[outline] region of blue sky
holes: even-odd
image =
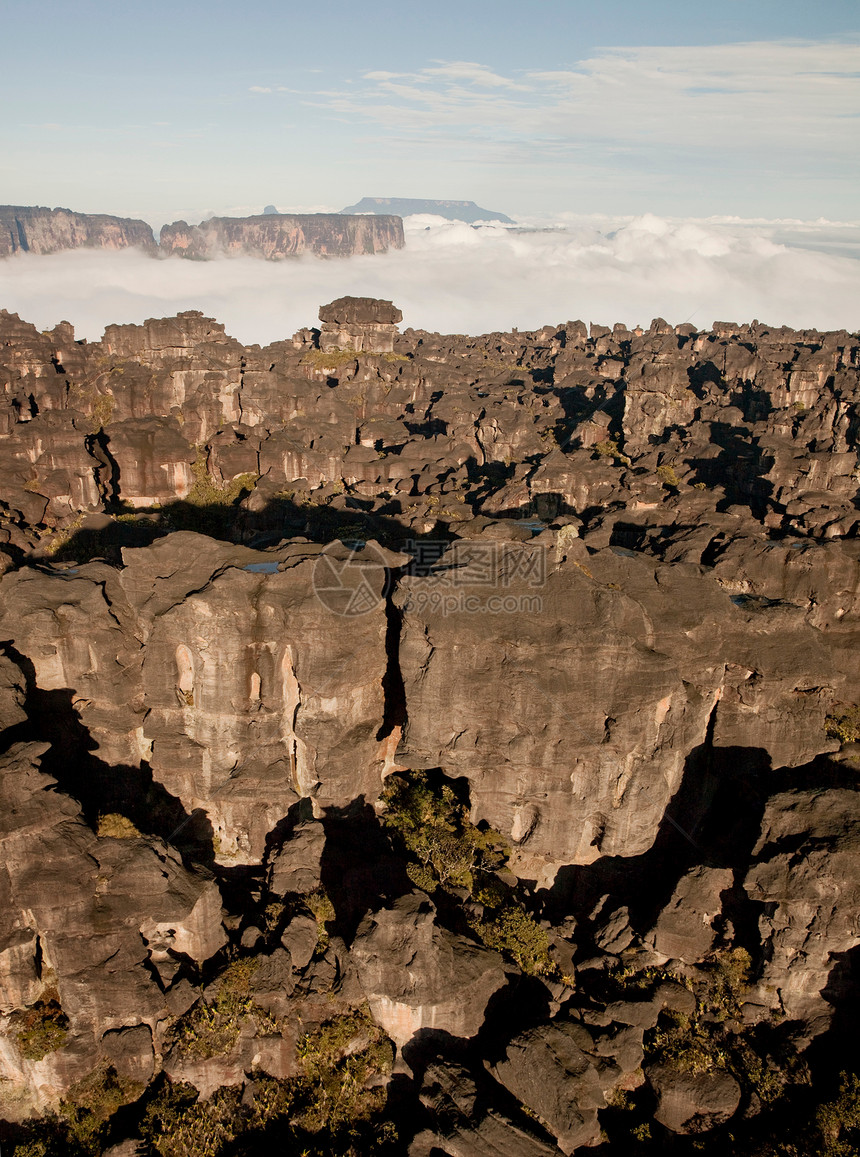
[[[860,9],[855,0],[724,0],[720,3],[547,1],[526,6],[506,0],[437,0],[432,4],[370,2],[169,4],[158,0],[147,8],[94,1],[16,5],[4,14],[3,127],[0,134],[0,201],[144,216],[157,225],[180,216],[196,221],[211,212],[252,212],[272,201],[281,208],[343,207],[365,195],[464,197],[513,214],[606,213],[860,219]]]

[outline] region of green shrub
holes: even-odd
[[[141,833],[129,818],[119,813],[106,813],[99,816],[97,822],[97,836],[104,838],[127,839],[140,837]]]
[[[724,1022],[739,1016],[741,999],[748,986],[751,961],[748,953],[742,947],[716,953],[712,959],[698,969],[693,985],[696,996],[696,1010],[691,1016],[673,1011],[664,1013],[660,1024],[650,1037],[647,1047],[652,1058],[685,1072],[702,1073],[717,1069],[745,1070],[748,1066],[744,1061],[742,1044],[736,1034],[724,1029]],[[758,1071],[759,1081],[764,1084],[764,1072]]]
[[[656,472],[657,476],[664,485],[668,487],[678,489],[681,485],[681,480],[678,476],[673,466],[668,464],[663,464],[658,467]]]
[[[184,501],[196,506],[231,506],[244,494],[253,490],[259,478],[258,474],[252,472],[244,473],[226,483],[218,484],[209,473],[206,450],[198,446],[196,458],[191,467],[194,482],[192,488]]]
[[[622,452],[616,440],[610,439],[606,439],[597,443],[593,447],[599,457],[613,460],[621,464],[629,466],[631,463],[630,459]]]
[[[189,1084],[167,1082],[147,1108],[141,1126],[142,1137],[160,1157],[217,1157],[241,1133],[243,1126],[242,1087],[221,1087],[206,1102],[200,1102],[198,1091]]]
[[[318,928],[318,937],[315,954],[319,956],[324,955],[329,943],[329,934],[326,925],[334,920],[336,915],[334,906],[325,888],[321,886],[304,897],[304,904],[315,918]]]
[[[386,1152],[397,1134],[391,1123],[380,1120],[386,1097],[380,1082],[390,1073],[393,1054],[391,1043],[363,1010],[338,1017],[298,1040],[301,1072],[292,1080],[279,1080],[257,1072],[249,1085],[219,1088],[208,1101],[200,1101],[197,1089],[188,1084],[164,1081],[145,1111],[140,1128],[141,1137],[158,1157],[224,1157],[228,1154],[279,1153],[313,1157]]]
[[[855,1157],[860,1151],[860,1076],[843,1074],[841,1081],[839,1096],[819,1107],[816,1114],[816,1126],[821,1138],[822,1146],[820,1152],[823,1157]]]
[[[253,976],[259,966],[259,959],[247,957],[230,963],[221,975],[215,998],[211,1002],[203,998],[177,1021],[172,1030],[173,1039],[179,1052],[192,1058],[207,1059],[226,1054],[234,1047],[245,1021],[251,1019],[257,1032],[268,1033],[277,1031],[277,1023],[253,1000]]]
[[[507,954],[514,959],[523,971],[531,975],[556,976],[558,968],[550,953],[550,943],[546,930],[518,903],[509,901],[487,918],[476,919],[471,925],[488,947]]]
[[[410,877],[422,889],[431,892],[438,887],[464,887],[471,891],[474,884],[474,874],[477,870],[490,871],[502,865],[507,857],[507,849],[500,834],[489,829],[484,832],[471,823],[466,806],[448,783],[433,783],[425,772],[389,776],[382,797],[387,809],[382,817],[383,824],[399,839],[414,862],[406,866]]]
[[[98,1069],[70,1088],[66,1097],[61,1101],[60,1110],[68,1122],[70,1134],[86,1152],[98,1154],[103,1151],[102,1141],[107,1123],[120,1108],[137,1100],[144,1091],[144,1085],[119,1075],[114,1067],[106,1066]]]
[[[115,403],[114,397],[110,394],[99,395],[94,399],[91,410],[91,415],[93,422],[91,429],[91,433],[95,434],[110,423],[112,416]]]
[[[314,349],[304,355],[299,364],[311,368],[316,371],[321,372],[328,370],[336,370],[356,361],[358,356],[356,351],[347,349],[326,351]]]
[[[38,1138],[17,1144],[13,1150],[12,1157],[50,1157],[51,1151],[50,1142]]]
[[[827,714],[825,721],[826,732],[829,738],[837,739],[843,744],[856,743],[860,738],[860,706],[852,706],[838,714]]]
[[[47,999],[39,1002],[27,1009],[14,1013],[11,1018],[10,1025],[22,1057],[28,1060],[39,1061],[49,1054],[62,1048],[67,1040],[68,1019],[65,1015],[58,1001],[54,999]]]
[[[550,955],[548,935],[520,901],[514,888],[500,879],[496,873],[509,857],[509,846],[500,833],[490,828],[480,829],[470,821],[468,806],[448,783],[433,779],[424,771],[389,776],[382,797],[387,809],[381,820],[401,844],[408,857],[406,867],[410,879],[424,891],[464,889],[483,906],[483,914],[468,918],[470,928],[486,945],[513,958],[526,973],[549,976],[557,975],[557,967]]]
[[[736,948],[717,953],[706,967],[706,994],[705,1001],[711,1013],[719,1020],[738,1015],[740,1011],[741,997],[748,991],[751,966],[751,959],[748,952],[742,948]]]
[[[373,1079],[389,1075],[393,1061],[393,1046],[383,1032],[372,1020],[365,1009],[330,1020],[298,1041],[297,1052],[304,1075],[295,1090],[299,1109],[296,1119],[310,1134],[325,1131],[332,1135],[351,1130],[357,1123],[368,1120],[383,1109],[386,1099],[385,1089],[379,1084],[373,1085]]]

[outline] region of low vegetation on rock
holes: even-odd
[[[406,872],[417,887],[432,894],[438,889],[451,893],[461,888],[476,903],[467,921],[470,928],[488,946],[512,957],[524,972],[551,976],[559,971],[551,956],[548,935],[527,909],[518,889],[498,875],[508,859],[510,847],[500,833],[486,825],[476,826],[469,817],[469,806],[451,783],[420,770],[389,776],[382,797],[382,822],[407,854]]]
[[[226,1054],[233,1048],[246,1021],[250,1022],[258,1033],[264,1034],[277,1031],[277,1023],[253,1000],[253,977],[259,966],[259,959],[245,956],[229,964],[221,974],[216,983],[214,996],[210,999],[203,997],[174,1026],[173,1035],[178,1052],[185,1056],[204,1060]]]
[[[838,740],[843,744],[857,743],[860,738],[860,706],[850,706],[841,711],[827,715],[825,722],[828,736]]]
[[[9,1023],[21,1056],[30,1061],[40,1061],[50,1053],[63,1048],[68,1038],[68,1030],[69,1022],[58,1001],[50,997],[46,997],[31,1007],[13,1014]]]

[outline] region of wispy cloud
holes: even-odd
[[[587,143],[637,148],[659,145],[688,150],[794,150],[806,155],[855,154],[860,117],[860,43],[766,42],[712,46],[609,48],[566,69],[503,76],[479,62],[439,62],[414,72],[367,71],[357,84],[339,90],[307,94],[307,101],[339,115],[375,124],[378,130],[431,135],[443,130],[473,148],[482,148],[481,141],[505,140],[533,148],[541,141],[553,152]]]

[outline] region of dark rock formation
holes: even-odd
[[[599,1139],[598,1111],[607,1105],[607,1097],[626,1075],[639,1068],[642,1060],[641,1032],[627,1030],[603,1043],[580,1023],[562,1023],[541,1026],[519,1035],[508,1043],[505,1058],[495,1066],[495,1072],[502,1084],[548,1125],[562,1152],[569,1155],[582,1146],[593,1146]],[[627,1037],[634,1037],[632,1050],[620,1046],[628,1044]],[[622,1066],[617,1063],[615,1052],[622,1058]]]
[[[393,351],[398,322],[402,321],[402,312],[390,302],[366,298],[344,297],[320,308],[319,317],[323,325],[320,333],[319,346],[322,351],[341,350],[352,350],[356,352],[389,353]]]
[[[654,1119],[674,1133],[699,1133],[706,1132],[731,1119],[739,1104],[741,1095],[740,1088],[732,1076],[724,1072],[692,1074],[680,1073],[672,1069],[655,1067],[648,1070],[649,1082],[657,1097]]]
[[[293,256],[306,252],[321,256],[342,257],[357,254],[371,254],[402,248],[404,244],[402,221],[396,216],[369,217],[332,214],[311,214],[303,215],[265,213],[259,216],[243,218],[212,218],[196,226],[190,226],[183,221],[164,226],[160,232],[159,251],[164,255],[176,255],[196,259],[207,259],[219,256],[247,255],[272,259]]]
[[[481,1094],[469,1071],[460,1065],[450,1062],[446,1064],[437,1063],[427,1067],[421,1091],[421,1101],[438,1124],[438,1131],[428,1129],[416,1135],[409,1149],[409,1157],[432,1157],[441,1152],[457,1157],[551,1157],[558,1152],[558,1148],[497,1110],[482,1113]]]
[[[392,1154],[543,1154],[597,1146],[600,1152],[755,1153],[773,1133],[818,1153],[854,1111],[839,1083],[857,1019],[857,903],[860,338],[723,323],[704,333],[656,320],[646,333],[570,322],[533,332],[465,338],[398,329],[393,303],[344,298],[321,309],[322,332],[246,349],[199,312],[108,329],[101,343],[77,342],[67,322],[47,333],[0,313],[0,824],[5,866],[0,882],[0,1118],[0,1141],[39,1140],[29,1116],[84,1102],[95,1079],[118,1082],[129,1108],[93,1127],[96,1147],[128,1140],[172,1104],[176,1153],[203,1144],[193,1130],[226,1117],[242,1151],[368,1151],[396,1125]],[[333,1102],[309,1089],[342,1090],[351,1124],[311,1113]],[[62,1111],[57,1152],[77,1152]]]
[[[403,896],[391,908],[373,914],[360,926],[351,950],[374,1018],[402,1050],[417,1035],[431,1030],[465,1038],[474,1036],[482,1026],[488,1001],[505,982],[502,957],[438,926],[432,904],[421,893]]]
[[[416,214],[431,214],[453,220],[471,223],[482,221],[493,221],[512,224],[512,220],[505,214],[480,208],[472,201],[443,200],[418,198],[375,198],[365,197],[357,203],[342,210],[343,214],[395,214],[401,217]]]
[[[50,254],[70,249],[89,248],[114,250],[135,247],[153,255],[157,248],[151,227],[145,221],[100,214],[81,214],[62,208],[49,209],[44,207],[0,206],[0,258],[19,252],[28,252],[36,254]]]

